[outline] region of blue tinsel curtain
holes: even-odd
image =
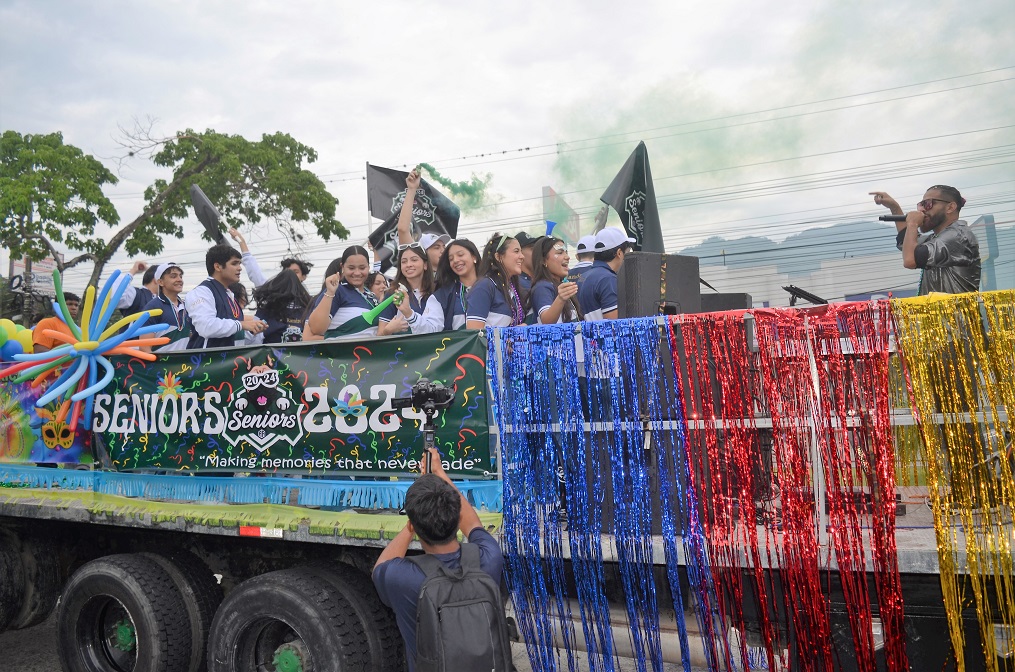
[[[494,411],[501,437],[504,480],[504,532],[509,586],[534,670],[558,670],[566,658],[567,670],[582,670],[574,652],[579,648],[588,651],[588,670],[615,670],[617,655],[611,624],[631,649],[640,670],[661,670],[660,603],[654,569],[652,524],[654,507],[659,520],[669,592],[678,627],[684,670],[691,670],[681,584],[681,564],[691,590],[700,631],[711,644],[705,646],[710,668],[718,669],[724,634],[712,626],[715,601],[695,495],[688,485],[683,412],[673,376],[665,376],[670,343],[654,319],[604,321],[579,325],[545,325],[491,331],[488,364],[494,383]],[[608,593],[616,599],[621,591],[627,622],[611,623]],[[611,547],[616,563],[604,564],[604,543]],[[659,478],[657,493],[652,487],[653,471]]]

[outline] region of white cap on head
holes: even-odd
[[[626,231],[616,227],[609,226],[602,229],[595,237],[594,250],[598,252],[604,251],[616,248],[626,243],[635,243],[636,239],[627,236]]]
[[[167,262],[159,265],[156,269],[154,275],[154,280],[160,280],[167,271],[172,268],[176,268],[183,270],[179,265],[173,262]]]
[[[580,238],[577,244],[577,253],[580,254],[594,252],[594,248],[596,237],[593,233]]]
[[[419,240],[420,245],[424,251],[431,247],[435,242],[440,241],[446,245],[451,242],[452,239],[450,235],[446,234],[424,233]]]

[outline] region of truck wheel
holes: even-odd
[[[191,656],[188,668],[189,672],[204,672],[207,668],[207,639],[213,617],[222,600],[222,590],[212,573],[203,561],[188,551],[175,549],[162,554],[154,553],[142,553],[141,556],[148,558],[160,566],[170,577],[181,595],[186,612],[190,630]]]
[[[378,672],[402,672],[406,669],[405,648],[393,611],[383,604],[372,585],[371,578],[364,573],[344,563],[323,563],[310,566],[305,569],[324,579],[352,605],[366,634],[371,656],[371,670]]]
[[[345,672],[370,669],[370,655],[365,633],[351,605],[323,579],[298,569],[275,571],[252,578],[242,583],[226,596],[213,621],[208,646],[210,652],[209,667],[214,672],[248,672],[252,670],[275,670],[281,672]]]
[[[24,589],[21,608],[10,624],[10,629],[21,629],[31,627],[45,621],[53,611],[59,597],[63,577],[56,545],[37,539],[29,538],[21,541],[21,560],[24,571]]]
[[[58,652],[64,672],[186,672],[190,659],[190,647],[187,616],[181,597],[169,575],[151,559],[138,555],[112,555],[89,562],[78,569],[67,583],[58,609],[57,626]]]
[[[0,632],[4,631],[18,614],[22,605],[22,596],[24,592],[24,572],[20,554],[20,545],[14,535],[4,530],[0,530]]]

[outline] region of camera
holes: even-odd
[[[420,410],[429,415],[435,414],[437,410],[448,408],[455,399],[455,391],[438,382],[432,382],[425,378],[421,378],[412,388],[408,396],[395,398],[391,401],[392,407],[396,409],[412,407]]]

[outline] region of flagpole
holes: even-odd
[[[367,181],[368,192],[367,203],[367,214],[366,225],[368,236],[371,229],[372,217],[370,209],[369,181]],[[369,177],[369,160],[366,163],[366,170],[365,175]]]

